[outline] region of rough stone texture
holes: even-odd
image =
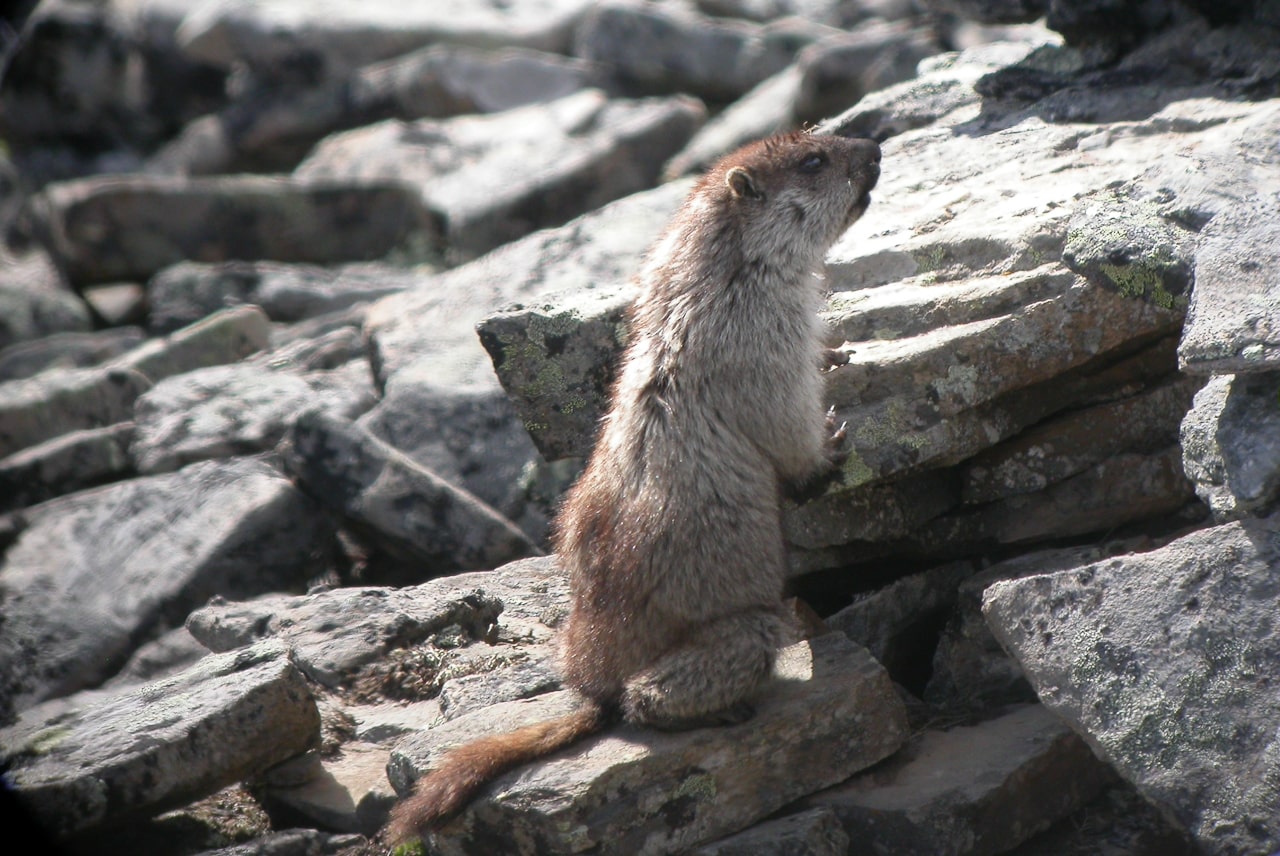
[[[1280,176],[1271,175],[1267,194],[1241,201],[1206,225],[1195,259],[1196,281],[1179,356],[1183,370],[1200,374],[1238,372],[1274,371],[1280,367],[1280,287],[1274,273],[1280,266]]]
[[[254,175],[195,178],[132,175],[88,178],[51,185],[31,201],[42,241],[75,285],[130,279],[145,279],[163,268],[182,261],[267,260],[324,264],[378,259],[394,252],[421,252],[439,238],[433,216],[424,209],[418,195],[395,181],[313,181]]]
[[[867,648],[900,683],[904,683],[901,673],[918,655],[919,641],[913,638],[913,633],[935,621],[955,604],[957,587],[976,570],[971,562],[959,561],[905,577],[856,599],[852,604],[826,618],[826,624]]]
[[[290,829],[266,835],[251,842],[201,852],[198,856],[341,856],[352,848],[362,846],[366,841],[361,835],[335,834],[309,829]]]
[[[1178,424],[1186,413],[1201,382],[1188,378],[1176,378],[1130,397],[1073,411],[1024,431],[1012,439],[972,458],[963,468],[963,498],[966,503],[977,503],[1038,491],[1077,474],[1117,454],[1130,451],[1156,451],[1178,440]]]
[[[903,751],[872,771],[804,800],[802,804],[833,809],[860,853],[890,856],[949,856],[1002,853],[1096,797],[1115,776],[1065,724],[1039,705],[1029,705],[978,725],[922,733]]]
[[[51,721],[0,732],[0,744],[12,765],[5,775],[5,784],[13,789],[23,804],[54,833],[66,836],[104,822],[178,806],[260,772],[312,746],[318,738],[319,715],[307,684],[279,645],[268,643],[236,652],[208,657],[183,674],[128,691],[100,704]]]
[[[242,363],[201,369],[165,379],[139,398],[135,405],[136,436],[129,450],[139,472],[149,474],[174,470],[193,461],[256,453],[273,449],[301,410],[316,408],[345,420],[353,419],[375,405],[370,368],[363,360],[356,360],[337,370],[302,372],[260,363]]]
[[[777,669],[778,678],[762,691],[754,718],[742,725],[669,734],[620,726],[545,760],[497,779],[459,816],[430,837],[432,845],[441,854],[584,852],[643,854],[672,852],[737,831],[798,797],[838,781],[894,752],[906,737],[906,712],[882,668],[861,649],[835,633],[783,649]],[[550,718],[574,703],[568,692],[506,704],[452,721],[398,746],[387,770],[398,791],[403,791],[442,751],[478,733],[506,730],[522,721]]]
[[[110,362],[107,368],[125,368],[139,372],[154,382],[203,367],[233,363],[265,348],[269,342],[270,324],[264,313],[255,306],[245,305],[222,310],[166,336],[151,339]]]
[[[513,407],[501,390],[415,382],[403,375],[387,392],[378,405],[360,420],[360,425],[419,464],[447,480],[462,487],[520,527],[536,543],[542,543],[548,528],[547,515],[532,501],[530,481],[541,460]]]
[[[312,265],[233,261],[215,264],[184,262],[164,269],[151,278],[147,285],[149,309],[148,328],[154,333],[165,333],[194,322],[228,306],[245,303],[257,305],[274,321],[293,322],[341,310],[363,302],[372,301],[416,284],[435,271],[370,263],[323,267]]]
[[[0,511],[26,506],[80,489],[113,480],[131,473],[134,468],[128,450],[134,436],[134,423],[122,422],[113,425],[67,432],[37,445],[27,447],[0,460]]]
[[[1280,638],[1273,615],[1280,590],[1280,521],[1274,517],[1232,523],[1195,532],[1147,554],[1116,557],[1073,570],[994,584],[984,595],[984,613],[1001,643],[1018,659],[1044,704],[1068,721],[1119,773],[1188,829],[1204,851],[1229,855],[1269,853],[1280,847],[1280,703],[1267,670],[1280,654]]]
[[[1118,553],[1155,548],[1158,544],[1144,540],[1140,543],[1126,542],[1036,551],[995,564],[961,582],[957,588],[955,607],[941,633],[933,658],[932,673],[923,693],[924,700],[936,708],[964,713],[974,713],[1009,704],[1034,700],[1034,695],[1019,666],[1001,647],[982,616],[981,606],[984,591],[995,582],[1074,568]]]
[[[26,378],[48,369],[86,368],[114,358],[138,346],[144,338],[144,332],[137,326],[124,326],[91,332],[71,332],[55,333],[35,340],[13,344],[0,351],[0,382]]]
[[[648,5],[612,2],[597,5],[586,17],[575,35],[574,53],[609,68],[627,90],[645,93],[689,92],[710,101],[730,102],[790,64],[799,50],[815,40],[837,31],[794,18],[764,25],[718,20]]]
[[[98,428],[130,420],[135,399],[152,385],[141,373],[126,368],[65,370],[0,384],[0,455],[7,457],[18,451],[35,445],[65,432]]]
[[[0,246],[0,348],[58,333],[84,332],[91,328],[90,314],[84,304],[67,286],[46,254],[39,252],[16,256]]]
[[[401,588],[350,587],[317,592],[303,596],[274,595],[240,603],[215,602],[191,613],[186,625],[193,635],[212,651],[228,651],[267,637],[280,637],[289,648],[294,662],[313,680],[334,688],[356,676],[360,669],[385,657],[389,651],[411,647],[456,624],[472,638],[485,638],[501,612],[501,637],[546,643],[558,618],[568,608],[567,580],[552,558],[542,557],[514,562],[492,571],[466,573]]]
[[[1262,374],[1226,375],[1211,378],[1197,395],[1181,426],[1181,442],[1184,470],[1195,483],[1196,494],[1207,504],[1219,522],[1242,517],[1249,513],[1266,509],[1280,497],[1280,372]]]
[[[939,52],[936,37],[927,28],[911,27],[905,24],[870,21],[845,34],[828,38],[807,47],[800,55],[798,63],[802,76],[801,86],[793,105],[793,115],[799,123],[816,122],[839,113],[868,93],[914,78],[919,62]]]
[[[476,324],[503,305],[530,303],[557,289],[576,290],[627,281],[635,273],[641,256],[686,195],[691,183],[683,181],[621,199],[556,229],[543,230],[497,250],[477,260],[426,280],[412,289],[384,299],[369,308],[366,326],[379,382],[390,390],[401,373],[412,382],[471,384],[495,390],[494,367],[484,349],[494,350],[483,328],[480,334],[483,349],[476,340]],[[556,376],[549,375],[545,382],[555,384]],[[530,360],[538,352],[529,347]],[[524,360],[512,360],[512,369]],[[509,394],[514,387],[503,382]]]
[[[420,192],[425,205],[442,216],[449,253],[455,261],[465,261],[538,229],[559,225],[615,199],[654,186],[666,160],[683,146],[706,117],[703,106],[687,96],[629,101],[607,98],[603,92],[592,88],[545,104],[532,105],[486,116],[465,116],[446,120],[390,121],[334,136],[321,143],[293,174],[302,178],[355,181],[405,181]]]
[[[499,513],[461,487],[448,482],[349,421],[318,410],[307,410],[290,425],[281,449],[286,467],[315,498],[350,518],[373,544],[398,558],[422,564],[422,574],[489,567],[540,552],[523,533]]]
[[[218,113],[197,119],[147,161],[146,171],[156,174],[207,174],[246,171],[276,171],[293,169],[315,143],[328,134],[388,119],[411,119],[494,112],[555,99],[599,82],[593,64],[553,54],[514,48],[489,51],[455,44],[436,44],[360,68],[348,76],[324,80],[299,92],[294,86],[275,90],[264,84],[240,96]]]
[[[249,4],[208,4],[187,18],[183,26],[181,46],[191,58],[226,68],[237,62],[247,62],[254,70],[285,66],[300,54],[318,60],[324,74],[334,75],[438,41],[484,46],[511,45],[567,54],[572,30],[590,4],[585,0],[487,0],[479,3],[468,0],[440,0],[427,4],[405,4],[396,0],[372,0],[355,5],[342,2],[313,3],[294,0],[271,0]]]
[[[19,710],[38,701],[97,684],[111,676],[138,645],[181,622],[191,610],[215,594],[248,597],[267,591],[300,587],[305,579],[322,571],[332,533],[320,524],[319,510],[276,471],[258,460],[241,459],[193,465],[176,473],[136,479],[55,500],[27,513],[29,525],[5,554],[0,576],[5,633],[0,639],[0,685]]]
[[[850,840],[833,811],[827,808],[817,808],[762,823],[734,835],[689,851],[692,856],[846,856],[850,851]]]

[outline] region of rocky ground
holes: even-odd
[[[870,211],[829,254],[826,322],[851,361],[827,374],[827,398],[849,427],[851,456],[833,485],[785,508],[797,633],[749,723],[669,735],[619,727],[504,778],[426,844],[429,853],[1271,855],[1280,849],[1280,632],[1280,9],[1275,0],[669,0],[651,3],[550,0],[325,3],[44,0],[0,26],[0,227],[0,740],[6,803],[54,853],[376,854],[388,806],[451,744],[566,708],[549,653],[568,593],[546,542],[549,517],[588,449],[624,333],[630,274],[703,165],[742,142],[788,127],[881,140],[884,172]]]

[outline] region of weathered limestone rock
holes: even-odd
[[[1264,192],[1254,198],[1241,200],[1206,226],[1195,257],[1195,286],[1179,356],[1183,369],[1197,374],[1239,372],[1276,371],[1280,366],[1280,287],[1273,273],[1280,267],[1280,175],[1272,175]]]
[[[337,370],[303,372],[267,363],[244,363],[206,368],[167,378],[139,398],[135,405],[136,433],[130,451],[139,472],[149,474],[170,471],[198,460],[256,453],[273,449],[301,410],[316,408],[344,420],[352,420],[375,405],[375,396],[368,364],[358,359]]]
[[[237,603],[219,601],[192,612],[186,623],[192,634],[212,651],[229,651],[265,637],[280,637],[289,648],[294,662],[313,680],[334,688],[354,678],[362,668],[379,661],[396,649],[412,647],[456,625],[472,639],[485,638],[501,612],[501,637],[546,643],[568,603],[567,580],[552,558],[542,557],[514,562],[495,570],[467,573],[400,588],[350,587],[297,596],[278,595]]]
[[[1219,522],[1242,517],[1249,513],[1264,510],[1280,498],[1280,409],[1275,405],[1280,399],[1280,372],[1212,377],[1196,395],[1194,405],[1181,424],[1181,442],[1184,470],[1195,483],[1196,493],[1206,502]]]
[[[249,5],[213,3],[194,10],[182,24],[181,44],[190,58],[228,68],[238,61],[269,74],[272,67],[287,67],[301,55],[319,64],[323,74],[331,76],[433,43],[457,43],[478,46],[516,46],[567,54],[573,28],[590,4],[585,0],[517,0],[476,3],[469,0],[441,0],[427,4],[406,4],[392,0],[370,0],[356,5],[334,2],[322,5],[294,0],[270,0]]]
[[[143,642],[180,623],[191,610],[215,594],[246,598],[268,591],[300,587],[306,579],[324,570],[323,557],[332,549],[330,528],[320,525],[320,511],[273,468],[253,458],[195,464],[176,473],[136,479],[54,500],[25,513],[29,525],[5,554],[0,577],[5,632],[0,639],[0,687],[17,708],[103,682]]]
[[[540,228],[557,226],[613,200],[655,185],[665,161],[683,146],[706,116],[701,104],[684,96],[631,101],[610,99],[601,91],[591,88],[545,104],[532,105],[485,116],[465,116],[447,120],[391,121],[333,136],[321,143],[293,174],[302,178],[372,182],[406,181],[420,191],[424,204],[442,217],[449,251],[458,262],[468,260]]]
[[[586,16],[575,36],[574,53],[611,69],[622,85],[632,92],[647,93],[689,92],[710,101],[730,102],[790,64],[801,47],[838,31],[795,18],[759,26],[742,21],[722,20],[646,5],[613,2],[598,5]]]
[[[348,308],[362,302],[375,300],[419,283],[434,271],[372,263],[360,263],[327,267],[313,265],[231,261],[214,264],[183,262],[160,271],[147,284],[149,309],[148,326],[153,332],[164,333],[195,322],[230,305],[246,303],[256,305],[274,321],[293,322]]]
[[[1274,517],[1231,523],[1195,532],[1149,553],[1116,557],[1068,571],[993,584],[984,595],[984,613],[998,639],[1017,658],[1044,704],[1071,724],[1118,772],[1190,831],[1203,851],[1224,854],[1270,853],[1280,847],[1280,696],[1266,674],[1280,653],[1280,638],[1273,615],[1280,589],[1280,521]]]
[[[442,273],[403,293],[385,298],[369,308],[366,326],[379,383],[389,389],[397,383],[396,375],[412,369],[414,383],[420,377],[434,384],[471,384],[495,390],[494,367],[484,350],[494,351],[493,343],[483,328],[480,333],[483,349],[476,342],[476,326],[487,314],[512,303],[531,303],[558,289],[573,291],[625,281],[635,274],[641,256],[689,191],[688,181],[625,197],[558,228],[539,231],[458,268]],[[556,374],[546,374],[546,383],[557,384]],[[525,362],[523,358],[511,361],[513,369]],[[509,393],[513,386],[503,382]]]
[[[939,52],[936,37],[925,28],[873,20],[860,25],[847,33],[814,43],[801,52],[798,62],[802,76],[801,86],[793,107],[793,115],[798,122],[815,122],[839,113],[856,103],[866,94],[914,78],[919,62]]]
[[[829,807],[838,816],[858,852],[888,856],[952,856],[1003,852],[1088,802],[1112,781],[1114,774],[1092,754],[1087,745],[1060,720],[1039,705],[1029,705],[978,725],[922,733],[902,752],[874,770],[804,800],[802,805]]]
[[[29,341],[12,344],[0,351],[0,382],[26,378],[48,369],[86,368],[109,360],[137,347],[144,339],[144,330],[135,326],[124,326],[89,332],[68,332],[56,333]]]
[[[315,409],[304,411],[288,429],[281,451],[287,469],[320,501],[349,517],[374,544],[397,558],[421,564],[423,576],[444,571],[484,568],[540,552],[514,524],[461,487],[451,484],[349,421]]]
[[[131,418],[134,400],[152,385],[144,375],[127,368],[89,368],[52,372],[0,385],[0,455],[7,456],[68,431],[92,429],[127,421]]]
[[[394,252],[420,252],[439,238],[433,216],[424,209],[417,194],[395,181],[311,181],[254,175],[193,178],[132,175],[90,178],[50,185],[31,201],[42,241],[75,285],[131,279],[144,280],[165,267],[182,261],[269,260],[325,264],[378,259]]]
[[[16,257],[0,245],[0,348],[45,337],[57,333],[75,333],[88,331],[91,326],[91,318],[86,306],[68,286],[55,269],[49,257],[39,251]]]
[[[0,732],[0,745],[12,765],[5,774],[5,783],[48,829],[63,837],[102,823],[178,806],[258,773],[309,748],[318,739],[319,715],[308,685],[278,643],[265,643],[238,651],[208,657],[180,675],[124,692],[95,706],[42,723],[29,723]]]
[[[850,851],[850,840],[835,814],[830,809],[823,807],[764,822],[739,833],[692,850],[690,856],[846,856]]]
[[[1179,423],[1188,410],[1200,382],[1190,378],[1174,378],[1136,395],[1070,412],[1032,428],[968,461],[963,468],[963,495],[965,503],[979,503],[1036,491],[1075,475],[1115,455],[1130,451],[1156,451],[1177,441]]]
[[[203,367],[233,363],[267,347],[271,326],[264,313],[257,306],[245,305],[222,310],[166,336],[151,339],[108,363],[107,368],[124,368],[139,372],[154,382]]]
[[[106,482],[130,473],[132,469],[129,447],[135,432],[133,422],[121,422],[109,426],[72,431],[18,451],[0,460],[0,511],[27,506],[83,488]]]
[[[538,763],[499,778],[459,816],[430,837],[433,846],[442,854],[507,852],[514,854],[594,852],[628,854],[669,853],[736,831],[801,796],[841,780],[894,752],[906,737],[906,711],[882,668],[862,649],[835,633],[783,649],[777,668],[778,678],[761,691],[755,717],[741,725],[671,734],[620,726]],[[477,735],[559,715],[575,703],[568,692],[500,705],[444,724],[400,745],[393,753],[387,773],[401,793],[444,749]]]

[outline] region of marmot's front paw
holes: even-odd
[[[832,469],[837,469],[848,459],[850,452],[846,445],[847,435],[847,422],[841,422],[837,428],[834,405],[827,412],[825,419],[826,430],[828,435],[824,447],[824,457]]]

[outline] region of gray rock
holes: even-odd
[[[936,11],[948,12],[988,24],[999,24],[1022,23],[1033,21],[1043,16],[1053,0],[925,0],[925,6]]]
[[[249,842],[201,852],[195,856],[340,856],[353,848],[362,846],[367,842],[363,836],[350,834],[337,834],[310,829],[291,829],[272,833]]]
[[[797,59],[803,78],[793,110],[794,119],[802,123],[818,121],[844,112],[856,104],[866,94],[914,78],[920,61],[939,52],[940,48],[934,35],[925,28],[873,20],[862,24],[845,34],[822,40],[805,48]]]
[[[1001,643],[1018,659],[1044,704],[1087,738],[1096,751],[1145,796],[1190,831],[1203,851],[1224,854],[1269,853],[1280,847],[1280,764],[1276,737],[1280,707],[1266,672],[1280,652],[1274,616],[1280,565],[1280,521],[1270,518],[1231,523],[1195,532],[1147,554],[1115,557],[1073,570],[994,584],[984,595],[984,614]]]
[[[165,267],[186,260],[213,262],[232,259],[327,263],[375,260],[394,252],[421,253],[439,237],[433,216],[424,210],[417,194],[392,181],[358,181],[320,182],[252,175],[193,178],[130,175],[69,181],[47,186],[31,203],[41,240],[75,285],[130,279],[144,280]]]
[[[323,267],[315,265],[233,261],[213,264],[183,262],[158,272],[147,284],[149,311],[148,327],[154,332],[166,333],[228,307],[241,304],[256,304],[275,322],[294,322],[342,310],[408,288],[430,275],[430,271],[368,263]]]
[[[412,119],[495,112],[527,104],[550,101],[599,82],[591,63],[554,54],[515,48],[484,50],[457,44],[434,44],[304,88],[272,86],[267,80],[240,96],[219,113],[198,118],[146,162],[145,171],[155,174],[209,174],[244,171],[279,171],[293,169],[317,141],[332,133],[388,119]]]
[[[85,368],[107,361],[139,345],[146,335],[140,327],[126,326],[91,332],[69,332],[55,333],[33,340],[13,344],[0,350],[0,382],[30,377],[48,369]]]
[[[1095,282],[1130,297],[1139,297],[1169,308],[1186,306],[1193,276],[1196,235],[1191,229],[1162,217],[1158,202],[1132,198],[1108,192],[1083,205],[1071,218],[1062,257],[1065,266]]]
[[[899,682],[903,684],[902,671],[908,667],[920,643],[912,636],[950,610],[956,601],[958,586],[976,570],[970,561],[959,561],[907,576],[855,599],[853,603],[826,618],[826,624],[867,648]]]
[[[1178,427],[1201,383],[1193,378],[1174,378],[1136,395],[1073,411],[1036,426],[967,461],[962,470],[964,502],[979,503],[1037,491],[1075,475],[1111,457],[1127,451],[1156,451],[1178,440]]]
[[[293,174],[302,178],[354,181],[407,182],[420,189],[425,205],[442,216],[448,249],[456,261],[465,261],[540,228],[558,225],[613,200],[655,185],[664,162],[688,140],[706,116],[701,104],[687,97],[627,101],[608,99],[600,89],[578,92],[547,104],[531,105],[490,115],[410,122],[389,121],[331,137],[320,144]]]
[[[824,807],[801,812],[761,823],[736,834],[690,851],[691,856],[846,856],[850,851],[850,840],[835,814],[829,809]]]
[[[258,362],[209,367],[164,379],[135,402],[136,435],[129,450],[138,472],[148,474],[171,471],[194,461],[271,451],[300,412],[315,408],[345,420],[352,420],[373,406],[376,399],[367,362],[358,359],[337,370],[301,372]]]
[[[494,350],[483,327],[477,343],[475,326],[489,313],[512,303],[531,303],[558,289],[575,290],[625,281],[633,275],[644,252],[688,192],[691,183],[681,182],[626,197],[558,228],[540,231],[467,264],[434,277],[403,293],[385,298],[369,308],[365,329],[370,341],[377,378],[389,395],[399,373],[405,372],[410,384],[473,386],[496,390],[494,367],[484,349]],[[509,395],[514,387],[504,382]]]
[[[48,830],[63,836],[105,823],[163,811],[216,791],[306,750],[318,739],[319,715],[307,684],[279,644],[265,643],[236,652],[210,656],[180,675],[127,691],[99,704],[49,721],[0,732],[0,744],[12,765],[5,774],[6,785]]]
[[[1045,856],[1049,854],[1125,854],[1129,856],[1195,856],[1199,853],[1186,834],[1171,824],[1159,811],[1125,783],[1121,782],[1108,789],[1100,796],[1048,829],[1008,852],[1008,856]]]
[[[35,252],[13,257],[6,248],[0,247],[0,349],[59,333],[83,333],[91,328],[90,314],[83,301],[70,290],[45,253]]]
[[[802,805],[833,809],[860,853],[900,856],[948,856],[1001,853],[1093,799],[1115,776],[1065,724],[1039,705],[1030,704],[978,725],[922,733],[902,752],[874,770],[805,800]]]
[[[302,413],[290,427],[280,450],[286,467],[313,496],[349,518],[371,542],[394,557],[420,565],[422,574],[491,567],[509,560],[538,554],[538,548],[511,522],[461,487],[455,486],[356,425],[315,409]]]
[[[136,479],[61,498],[25,512],[29,525],[5,554],[0,576],[5,633],[0,642],[0,674],[5,692],[19,710],[35,702],[98,684],[111,676],[140,644],[181,623],[189,611],[215,594],[245,597],[273,590],[295,588],[322,570],[325,554],[332,550],[330,530],[320,524],[319,510],[274,469],[255,459],[192,465],[176,473]]]
[[[1160,543],[1143,540],[1036,551],[994,564],[960,583],[957,589],[955,608],[942,631],[933,657],[932,672],[922,698],[935,708],[966,714],[971,714],[1018,702],[1034,701],[1034,695],[1017,662],[1005,653],[988,627],[981,611],[983,592],[995,582],[1070,569],[1119,553],[1153,549]]]
[[[819,132],[881,140],[929,125],[952,113],[980,103],[981,97],[974,87],[985,75],[1024,59],[1034,50],[1032,45],[1020,43],[995,43],[960,52],[942,53],[918,63],[916,78],[869,93],[842,113],[819,124]]]
[[[453,720],[495,704],[532,697],[560,689],[561,683],[554,662],[554,654],[550,646],[544,645],[522,651],[520,656],[510,658],[504,665],[460,675],[443,682],[439,696],[442,714],[446,719]]]
[[[777,669],[778,679],[762,691],[754,718],[742,725],[677,733],[652,732],[624,726],[587,739],[571,750],[496,779],[464,812],[429,838],[441,854],[571,852],[595,849],[602,853],[671,853],[739,830],[801,796],[841,780],[892,753],[906,739],[906,712],[883,670],[863,650],[834,633],[782,650]],[[396,790],[403,792],[444,750],[471,737],[558,715],[575,703],[568,692],[500,705],[451,721],[398,745],[387,770]]]
[[[233,363],[265,348],[269,342],[270,324],[264,313],[257,306],[245,305],[223,310],[165,336],[151,339],[113,360],[104,367],[109,370],[125,369],[137,372],[155,382],[196,369]]]
[[[319,67],[319,75],[332,76],[433,43],[457,43],[483,47],[514,46],[567,54],[572,30],[590,4],[585,0],[518,0],[479,3],[457,0],[408,5],[390,0],[374,0],[354,6],[341,4],[328,7],[318,16],[312,6],[292,0],[271,0],[246,6],[238,3],[211,3],[191,12],[181,27],[181,46],[192,59],[228,69],[239,61],[270,77],[270,71],[304,59]]]
[[[359,420],[362,427],[442,478],[459,485],[519,526],[536,543],[541,543],[547,534],[548,520],[531,498],[529,479],[542,461],[511,404],[501,390],[411,382],[420,376],[410,372],[401,374],[378,405]]]
[[[664,179],[673,179],[684,175],[703,172],[723,156],[756,139],[792,129],[795,124],[793,105],[799,93],[802,77],[799,67],[793,64],[761,82],[707,121],[678,153],[667,162],[663,170]]]
[[[117,479],[133,472],[133,464],[129,454],[129,446],[134,437],[135,427],[132,422],[121,422],[109,426],[72,431],[18,451],[0,460],[0,512],[30,505],[77,490]]]
[[[263,638],[280,638],[289,648],[294,662],[313,680],[332,688],[348,682],[371,664],[376,665],[392,651],[415,646],[452,627],[461,627],[469,638],[486,638],[501,613],[499,641],[504,637],[546,643],[568,602],[567,579],[552,559],[543,557],[514,562],[492,571],[466,573],[399,588],[348,587],[297,596],[277,595],[239,603],[219,601],[192,612],[187,621],[188,630],[203,644],[215,651],[230,651]]]
[[[1272,176],[1266,195],[1240,201],[1213,219],[1204,230],[1195,257],[1196,280],[1178,359],[1184,370],[1198,374],[1269,371],[1280,369],[1280,287],[1272,274],[1280,264],[1280,176]],[[1268,161],[1274,173],[1280,170],[1280,156],[1273,153]]]
[[[1195,482],[1195,492],[1208,504],[1218,522],[1242,517],[1249,513],[1263,510],[1280,498],[1280,410],[1275,406],[1280,397],[1280,373],[1212,376],[1195,398],[1194,405],[1181,424],[1181,441],[1185,473]]]
[[[643,94],[688,92],[710,101],[730,102],[789,65],[802,47],[836,30],[794,18],[764,25],[713,18],[641,4],[612,2],[595,6],[584,19],[575,36],[574,54],[610,68],[622,85],[630,91]]]
[[[0,454],[7,458],[16,452],[66,432],[103,427],[130,420],[134,402],[152,383],[139,372],[123,367],[61,370],[55,370],[29,378],[0,384]]]

